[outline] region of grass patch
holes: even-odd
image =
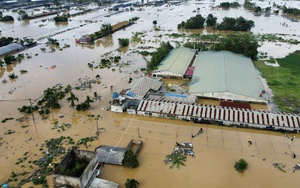
[[[271,88],[274,94],[274,100],[280,110],[284,112],[293,113],[300,113],[300,94],[297,89],[300,85],[300,72],[298,71],[300,68],[300,50],[293,53],[285,57],[286,58],[277,59],[278,64],[279,62],[280,67],[274,67],[265,65],[263,61],[255,62],[255,65],[262,74],[262,75],[268,82],[269,87]]]

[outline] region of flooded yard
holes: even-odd
[[[47,139],[63,136],[69,136],[77,140],[84,137],[96,136],[96,125],[105,128],[105,132],[101,132],[99,138],[85,147],[79,148],[91,150],[102,144],[124,147],[132,139],[138,139],[143,141],[144,145],[138,157],[140,165],[137,169],[128,169],[116,166],[106,165],[100,177],[117,182],[123,188],[127,178],[133,178],[139,181],[142,187],[238,187],[242,185],[249,187],[281,187],[285,186],[296,187],[300,182],[298,177],[300,172],[292,173],[292,168],[299,162],[298,158],[293,159],[292,154],[300,155],[300,140],[296,139],[292,142],[282,134],[261,131],[194,124],[189,122],[180,121],[113,113],[107,110],[114,91],[121,91],[128,83],[129,78],[135,78],[143,74],[140,68],[145,68],[149,57],[144,57],[135,51],[145,50],[154,51],[162,41],[170,41],[175,48],[177,40],[182,45],[189,37],[173,38],[165,34],[180,33],[191,33],[177,30],[178,23],[198,14],[192,11],[200,8],[200,14],[205,17],[210,13],[218,17],[218,23],[225,17],[237,17],[242,16],[255,22],[255,27],[250,31],[255,34],[273,34],[280,35],[284,38],[290,38],[300,40],[299,32],[300,26],[299,22],[291,22],[280,15],[262,16],[258,17],[242,8],[226,10],[211,9],[210,4],[197,4],[193,1],[187,1],[178,6],[145,7],[142,11],[126,11],[107,17],[108,9],[104,8],[80,16],[72,17],[68,24],[56,24],[51,20],[52,16],[34,19],[27,22],[17,20],[13,23],[0,22],[0,36],[19,38],[26,37],[38,40],[38,45],[21,52],[30,56],[15,64],[5,66],[0,69],[0,119],[13,118],[0,125],[0,158],[1,162],[0,179],[1,184],[7,181],[12,171],[18,172],[27,171],[34,172],[37,168],[31,168],[29,163],[24,164],[24,168],[15,164],[18,159],[23,157],[24,153],[29,152],[28,161],[43,158],[44,154],[38,149]],[[87,95],[92,96],[95,91],[101,96],[101,100],[91,104],[91,109],[86,112],[78,112],[65,100],[60,102],[61,108],[53,111],[45,121],[37,112],[25,115],[17,110],[24,105],[29,105],[30,101],[36,104],[45,89],[58,85],[75,87],[85,79],[90,78],[94,79],[99,74],[100,82],[92,84],[91,88],[73,91],[82,103]],[[137,23],[112,35],[98,40],[92,45],[79,45],[75,43],[75,39],[99,30],[104,23],[115,24],[130,19],[134,17],[140,17]],[[193,142],[196,159],[188,156],[186,164],[179,169],[171,169],[163,163],[166,155],[171,153],[176,142]],[[283,57],[292,52],[299,49],[299,45],[269,41],[262,42],[259,51],[274,57]],[[103,59],[111,56],[121,56],[120,62],[108,68],[89,68],[88,63],[96,63]],[[130,42],[129,48],[119,49],[118,38],[131,38],[137,32],[141,33],[141,43]],[[234,162],[243,158],[249,163],[249,167],[244,174],[240,174],[233,169]],[[46,44],[48,35],[57,40],[61,44],[57,49]],[[73,125],[65,131],[54,130],[55,122],[59,124],[68,123]],[[278,162],[286,163],[286,174],[280,171],[271,165]],[[279,4],[287,3],[299,8],[299,2],[281,1],[274,1]],[[191,134],[196,134],[201,126],[205,132],[196,138],[191,138]],[[10,73],[18,74],[18,78],[13,80],[7,78]],[[209,34],[216,32],[203,29],[197,33]],[[157,20],[158,31],[154,29],[153,20]],[[100,115],[99,121],[88,115]],[[3,14],[10,14],[17,18],[17,13],[5,12]],[[167,79],[164,81],[174,84],[178,83]],[[26,74],[21,74],[20,70],[28,70]],[[252,146],[247,145],[249,140],[253,142]],[[15,120],[24,117],[22,122]],[[268,6],[267,1],[261,6]],[[52,178],[48,178],[50,186]],[[6,83],[1,81],[5,79]]]

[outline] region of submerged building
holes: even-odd
[[[192,64],[196,56],[196,51],[192,49],[184,47],[180,47],[182,48],[177,48],[172,50],[168,55],[159,65],[157,70],[152,73],[152,76],[157,77],[179,78],[184,78],[186,73],[188,69]],[[187,73],[190,74],[190,72]]]
[[[5,46],[1,47],[0,48],[0,56],[6,55],[12,53],[17,52],[24,49],[25,48],[21,45],[17,43],[12,43]]]
[[[201,97],[213,99],[235,101],[249,102],[262,103],[268,103],[268,98],[265,92],[264,87],[262,83],[259,75],[253,64],[251,59],[242,55],[237,54],[227,51],[205,51],[199,53],[195,63],[195,69],[193,74],[192,81],[189,88],[189,94]]]
[[[84,188],[88,187],[99,188],[117,188],[118,184],[104,179],[96,178],[101,172],[101,166],[98,160],[98,156],[95,152],[82,150],[71,150],[64,158],[58,166],[54,170],[52,174],[54,187],[57,188],[63,188],[67,187],[76,188]],[[81,169],[80,167],[85,167]]]

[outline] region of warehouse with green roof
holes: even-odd
[[[179,78],[183,78],[189,66],[191,66],[196,56],[196,51],[192,49],[184,47],[180,47],[180,48],[173,49],[163,61],[159,64],[158,69],[152,73],[152,76],[157,77]]]
[[[253,64],[251,59],[242,55],[237,54],[227,51],[206,51],[202,52],[199,52],[197,58],[195,62],[195,67],[191,83],[189,89],[189,94],[198,96],[199,97],[214,99],[261,103],[268,104],[268,98],[265,92],[265,90],[258,73]]]

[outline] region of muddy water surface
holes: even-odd
[[[202,125],[180,121],[113,113],[106,111],[113,92],[122,90],[128,83],[129,77],[137,77],[143,73],[139,69],[146,66],[145,58],[132,51],[148,46],[157,47],[160,41],[171,41],[176,40],[163,35],[177,32],[177,24],[195,15],[192,11],[199,6],[201,15],[205,16],[210,13],[217,15],[219,20],[226,16],[236,17],[241,15],[255,21],[254,33],[283,33],[292,38],[299,40],[298,32],[300,31],[299,23],[293,23],[280,16],[274,15],[267,17],[254,17],[251,13],[240,8],[227,11],[210,9],[208,4],[196,5],[192,1],[179,6],[163,7],[148,7],[143,11],[126,12],[108,17],[102,16],[108,12],[103,9],[90,13],[72,18],[69,24],[56,24],[48,20],[36,19],[28,22],[16,21],[12,23],[0,23],[2,36],[39,38],[38,45],[23,52],[28,54],[32,58],[26,58],[20,63],[1,68],[0,79],[8,79],[7,83],[0,83],[0,119],[15,118],[1,124],[0,157],[1,162],[0,183],[4,183],[8,179],[11,172],[33,171],[38,169],[30,169],[26,162],[24,169],[15,164],[18,158],[22,158],[25,152],[30,152],[30,160],[34,160],[44,157],[39,149],[45,140],[62,136],[69,136],[78,141],[82,137],[96,136],[96,120],[86,115],[101,115],[98,126],[107,129],[101,133],[99,139],[93,142],[85,149],[92,150],[101,144],[125,147],[132,138],[144,140],[144,146],[138,158],[140,162],[140,167],[136,169],[126,169],[122,167],[107,165],[100,177],[117,182],[122,188],[127,178],[135,178],[141,183],[141,187],[237,187],[278,187],[287,186],[296,187],[299,183],[299,172],[292,173],[292,167],[300,161],[291,158],[292,151],[300,155],[299,146],[300,142],[297,138],[293,143],[281,134],[257,131]],[[73,109],[66,100],[61,101],[62,108],[51,113],[47,120],[43,120],[39,114],[34,112],[34,118],[29,114],[22,123],[15,120],[25,115],[18,112],[18,108],[29,103],[29,97],[34,103],[46,88],[59,84],[65,86],[69,84],[74,87],[82,80],[89,78],[93,79],[98,73],[101,77],[99,84],[92,84],[92,89],[73,91],[82,103],[87,94],[91,96],[96,92],[102,96],[102,100],[92,103],[92,108],[88,112],[80,113]],[[95,45],[75,45],[75,39],[85,34],[92,33],[100,29],[102,23],[109,23],[114,24],[136,16],[140,17],[136,24],[112,35],[96,41]],[[185,167],[171,169],[163,163],[164,157],[172,151],[176,142],[190,142],[194,143],[196,159],[188,157]],[[266,52],[275,57],[284,56],[298,48],[293,45],[277,45],[265,42],[259,50]],[[99,61],[102,57],[121,55],[121,62],[108,69],[90,69],[86,63]],[[143,32],[142,43],[138,44],[131,44],[129,48],[118,50],[118,38],[131,38],[134,32]],[[233,167],[234,162],[242,157],[249,162],[249,169],[243,174],[237,173]],[[71,128],[66,131],[58,132],[52,129],[55,122],[72,124]],[[51,36],[60,42],[60,48],[52,48],[44,43],[48,40],[44,36]],[[276,162],[287,164],[285,174],[271,165]],[[204,134],[192,139],[191,135],[197,132],[201,126],[204,130]],[[19,77],[15,80],[8,80],[9,73],[16,73]],[[152,21],[157,19],[160,30],[155,32]],[[18,72],[23,69],[29,71],[25,75]],[[8,130],[16,131],[12,134],[4,135]],[[85,20],[92,20],[96,23],[85,23]],[[252,140],[254,144],[249,147],[248,140]],[[185,42],[187,38],[180,38],[180,43]],[[288,27],[282,27],[283,22],[288,23]],[[138,138],[138,127],[142,138]],[[202,29],[200,33],[208,32]],[[45,53],[40,48],[46,48]],[[70,46],[63,49],[65,44]],[[29,127],[22,128],[23,124]],[[109,90],[112,84],[113,90]]]

